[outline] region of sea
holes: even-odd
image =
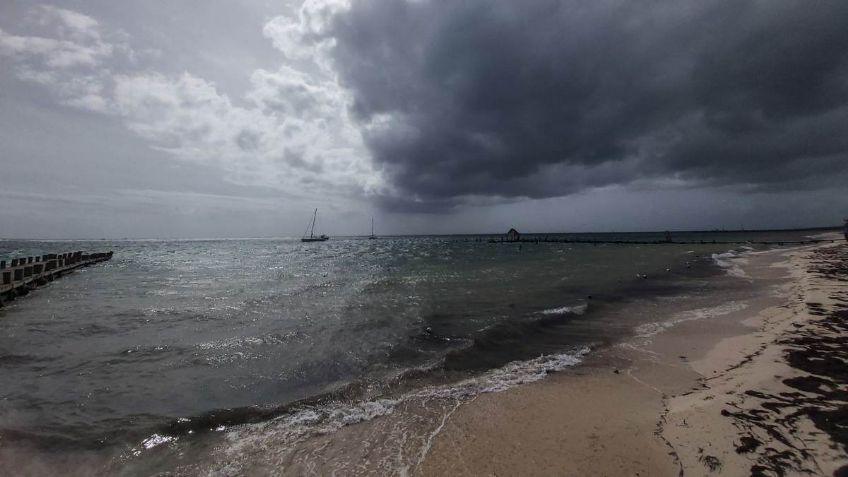
[[[376,473],[403,475],[412,473],[452,409],[482,393],[499,392],[579,364],[594,351],[675,322],[659,313],[628,313],[628,305],[675,302],[691,310],[719,310],[735,303],[733,293],[755,293],[739,262],[745,255],[779,247],[755,242],[805,240],[813,232],[676,232],[673,239],[696,244],[553,243],[554,239],[661,242],[663,233],[538,235],[539,243],[500,243],[500,236],[336,237],[326,242],[303,243],[297,238],[228,240],[0,241],[0,259],[79,250],[90,252],[115,251],[111,261],[80,269],[0,307],[0,473],[40,475],[241,475],[246,473],[339,474]],[[359,425],[381,419],[392,422],[363,437]],[[363,465],[363,446],[373,448]]]

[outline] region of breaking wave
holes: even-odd
[[[540,312],[541,314],[546,315],[561,315],[565,314],[582,315],[586,312],[588,308],[588,304],[583,304],[572,306],[564,306],[556,308],[547,309]]]
[[[635,330],[637,338],[649,338],[670,328],[676,325],[684,322],[701,320],[730,314],[747,308],[748,304],[741,301],[733,301],[714,307],[701,308],[683,312],[676,315],[669,320],[658,322],[648,323],[637,326]]]
[[[752,250],[750,247],[743,247],[743,251],[737,251],[733,250],[722,253],[713,253],[711,257],[715,264],[724,269],[728,275],[745,279],[751,279],[740,266],[747,263],[747,259],[742,258]]]
[[[501,392],[522,384],[538,381],[550,374],[578,364],[591,347],[585,346],[563,353],[541,356],[529,360],[512,362],[474,377],[450,384],[428,386],[394,397],[386,397],[350,403],[331,401],[291,407],[287,412],[273,417],[260,411],[258,416],[241,421],[248,423],[236,424],[231,413],[219,412],[221,419],[214,419],[214,413],[196,418],[182,418],[172,424],[173,434],[160,431],[142,440],[131,452],[134,457],[162,445],[176,446],[183,435],[194,434],[197,430],[223,432],[227,444],[217,450],[225,455],[217,456],[227,461],[228,468],[237,473],[250,463],[250,457],[273,448],[278,455],[293,452],[296,446],[310,437],[334,432],[344,427],[395,413],[403,405],[414,405],[453,411],[459,405],[481,394]],[[221,463],[214,460],[207,464],[215,466]]]

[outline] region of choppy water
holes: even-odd
[[[199,435],[248,423],[276,422],[276,429],[287,436],[318,429],[325,434],[349,423],[391,412],[407,396],[453,392],[470,394],[498,390],[576,363],[583,352],[632,334],[639,323],[608,313],[629,300],[656,297],[684,297],[706,292],[713,281],[726,276],[720,268],[727,245],[646,245],[492,244],[465,237],[391,237],[374,240],[343,238],[308,245],[294,239],[271,240],[66,242],[0,241],[0,256],[7,258],[73,250],[116,251],[112,261],[70,274],[0,309],[0,448],[23,445],[44,452],[104,452],[114,464],[109,469],[137,466],[154,447],[176,442],[190,446]],[[792,240],[802,233],[688,236],[694,240]],[[661,239],[645,234],[624,239]],[[249,439],[242,427],[235,438]]]

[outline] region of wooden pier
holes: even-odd
[[[542,236],[540,237],[522,237],[511,240],[505,237],[498,239],[490,239],[488,243],[547,243],[592,244],[596,245],[603,244],[644,245],[677,244],[682,245],[777,245],[781,246],[788,245],[804,245],[820,243],[835,243],[840,239],[813,239],[793,241],[733,241],[711,240],[691,240],[687,241],[667,240],[642,241],[636,240],[604,240],[582,239],[574,239]]]
[[[113,257],[113,252],[85,254],[81,251],[58,254],[50,254],[41,256],[17,258],[8,263],[4,260],[0,261],[0,308],[4,301],[28,294],[30,290],[34,289],[78,268],[109,260]]]

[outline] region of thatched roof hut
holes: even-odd
[[[511,242],[516,242],[520,240],[520,234],[516,229],[512,228],[507,232],[506,237],[506,241]]]

